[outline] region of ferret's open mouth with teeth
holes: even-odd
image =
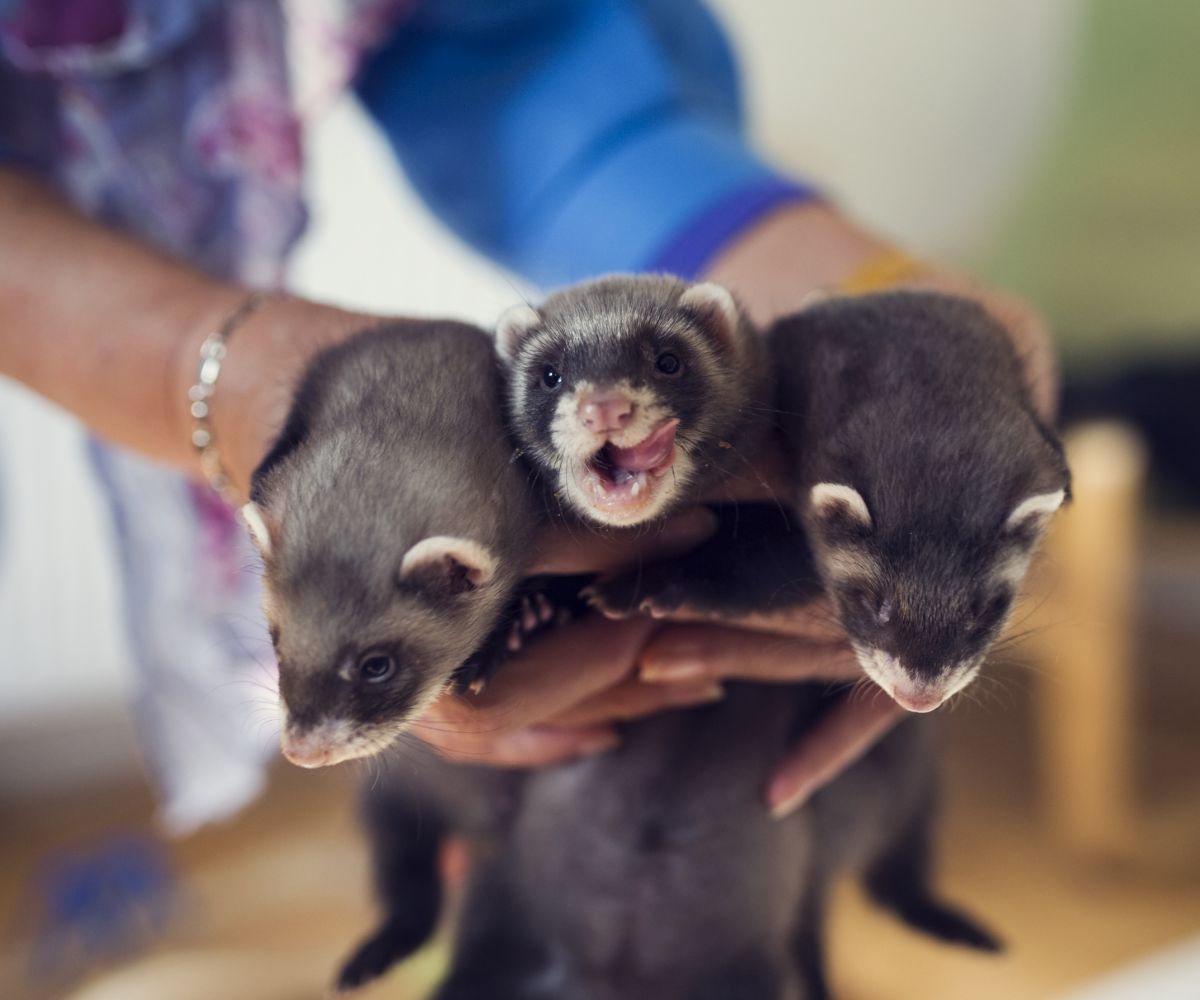
[[[641,441],[630,446],[622,447],[608,441],[585,463],[579,477],[584,492],[595,507],[605,512],[605,519],[625,520],[629,515],[638,514],[659,497],[661,480],[672,470],[676,455],[675,441],[679,419],[670,419],[662,423]]]

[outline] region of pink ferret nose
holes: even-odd
[[[907,684],[897,683],[893,688],[892,694],[895,701],[902,707],[910,712],[923,713],[929,712],[937,708],[944,700],[941,690],[933,686],[918,684]]]
[[[580,402],[578,410],[580,421],[588,430],[598,433],[617,431],[626,426],[632,418],[634,406],[633,401],[620,392],[603,392],[586,395]]]

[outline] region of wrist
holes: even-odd
[[[239,321],[227,341],[219,376],[211,396],[207,417],[221,467],[229,482],[229,492],[237,498],[248,497],[250,476],[280,432],[292,402],[297,385],[313,356],[320,350],[342,340],[378,319],[297,298],[280,297],[270,299]],[[183,371],[187,373],[177,399],[186,419],[182,439],[191,444],[192,422],[188,392],[196,379],[204,339],[237,312],[249,293],[244,289],[232,289],[220,312],[209,312],[203,324],[190,337]],[[201,472],[198,460],[192,465],[197,473]]]
[[[197,384],[201,361],[201,347],[212,334],[221,328],[246,300],[250,291],[241,287],[202,280],[194,288],[174,296],[171,309],[167,310],[165,320],[174,337],[166,383],[165,414],[174,440],[180,449],[179,465],[189,474],[199,479],[206,479],[199,454],[193,440],[196,418],[193,412],[193,388]],[[226,405],[223,376],[220,385],[215,387],[213,394],[218,398],[206,400],[210,407],[209,421],[217,407]]]
[[[1047,327],[1035,310],[1015,296],[999,292],[951,269],[905,257],[890,244],[851,222],[828,203],[808,202],[784,207],[750,228],[716,257],[705,276],[731,288],[756,322],[764,326],[807,305],[815,291],[865,292],[868,277],[878,291],[886,287],[920,288],[965,296],[979,301],[1007,331],[1023,364],[1034,403],[1041,414],[1048,417],[1054,410],[1057,377],[1054,353]]]
[[[813,201],[787,205],[751,227],[715,257],[705,276],[732,289],[757,323],[765,325],[782,316],[798,311],[814,292],[835,287],[867,260],[889,250],[889,244],[848,220],[826,202]]]

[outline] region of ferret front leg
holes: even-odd
[[[584,593],[591,604],[609,617],[621,618],[644,613],[660,618],[682,613],[711,618],[785,610],[803,605],[822,592],[805,534],[779,506],[765,504],[728,504],[713,508],[719,524],[714,535],[696,549],[677,558],[641,566],[591,585]]]

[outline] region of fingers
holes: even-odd
[[[658,634],[648,643],[639,660],[640,676],[643,681],[679,684],[726,678],[781,682],[804,680],[854,680],[861,676],[861,670],[849,646],[842,642],[825,642],[709,624],[671,626]]]
[[[576,728],[546,723],[596,694],[620,684],[632,673],[639,650],[656,624],[646,619],[612,622],[593,616],[552,631],[508,661],[492,683],[477,697],[443,694],[412,728],[413,734],[450,759],[469,763],[529,767],[600,752],[615,746],[616,738],[610,726],[594,724]]]
[[[719,683],[707,680],[691,683],[647,683],[637,677],[632,677],[605,691],[601,692],[558,715],[552,720],[555,725],[570,726],[593,725],[614,720],[629,720],[653,714],[668,708],[688,707],[719,701],[725,694]]]
[[[469,716],[477,722],[500,728],[516,728],[545,721],[598,692],[610,688],[633,673],[640,650],[657,624],[641,617],[615,623],[598,616],[589,616],[545,634],[509,660],[482,694],[463,703]]]
[[[899,719],[905,712],[882,691],[873,686],[864,693],[853,692],[827,713],[807,732],[770,779],[766,793],[767,803],[773,817],[782,818],[794,812],[815,792],[863,756]]]
[[[611,571],[637,562],[670,558],[691,550],[711,536],[716,528],[716,517],[704,507],[694,507],[659,523],[636,529],[609,529],[565,523],[556,523],[543,530],[538,540],[537,551],[530,574],[546,573],[559,574]]]
[[[666,621],[722,624],[750,630],[808,639],[819,642],[840,642],[845,640],[845,634],[832,603],[827,597],[818,597],[803,606],[780,612],[756,612],[739,616],[720,616],[705,612],[694,612],[685,608],[661,617]]]
[[[619,741],[611,727],[598,725],[582,728],[560,728],[548,726],[533,726],[500,733],[457,731],[438,726],[431,721],[414,724],[412,732],[448,760],[463,764],[518,768],[536,768],[584,756],[598,755],[614,748]]]

